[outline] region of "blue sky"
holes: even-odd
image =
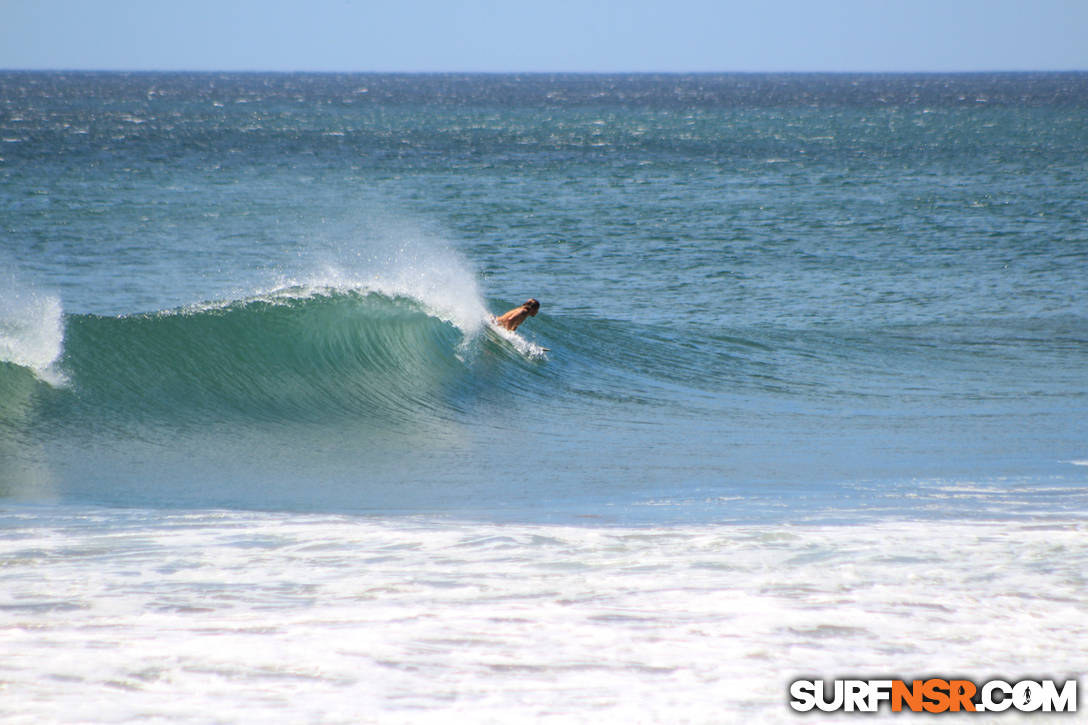
[[[583,0],[171,0],[0,0],[0,69],[444,71],[897,71],[1088,70],[1088,0],[625,0],[619,2]]]

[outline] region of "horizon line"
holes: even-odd
[[[53,73],[188,73],[289,74],[391,75],[636,75],[966,75],[1043,73],[1052,74],[1088,73],[1088,68],[1021,68],[958,70],[945,69],[931,70],[680,70],[365,70],[307,69],[216,68],[108,68],[40,67],[0,67],[0,72]]]

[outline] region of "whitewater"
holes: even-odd
[[[564,76],[0,73],[0,90],[0,718],[7,722],[795,722],[788,685],[798,678],[1076,679],[1085,693],[1088,608],[1088,290],[1086,74]],[[543,306],[514,333],[495,328],[491,318],[534,296]],[[1005,712],[975,722],[1067,721],[1070,716]],[[911,718],[885,709],[876,720]]]

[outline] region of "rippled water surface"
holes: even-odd
[[[4,719],[20,722],[157,719],[176,721],[279,719],[338,722],[511,721],[707,722],[788,720],[787,684],[798,676],[1083,677],[1088,368],[1088,76],[1081,74],[910,75],[476,76],[0,73],[0,686]],[[514,334],[494,328],[489,319],[533,296],[543,307]]]

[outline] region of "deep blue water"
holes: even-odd
[[[470,76],[3,73],[0,84],[0,496],[22,502],[368,513],[438,513],[481,519],[623,523],[864,521],[891,518],[1009,518],[1084,514],[1088,493],[1088,74],[922,75]],[[543,308],[509,340],[487,329],[486,320],[533,295]]]

